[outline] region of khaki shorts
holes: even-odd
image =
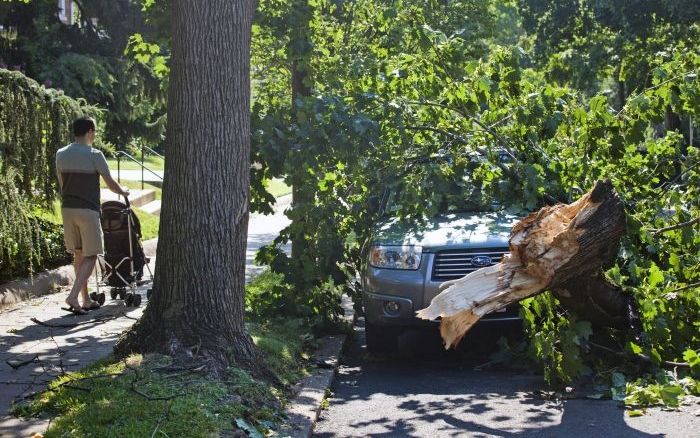
[[[63,208],[62,212],[64,231],[64,238],[66,249],[70,252],[81,251],[84,257],[99,255],[104,253],[103,246],[103,235],[100,220],[100,214],[96,211],[88,209]]]

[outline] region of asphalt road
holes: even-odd
[[[372,357],[365,352],[363,327],[356,328],[356,337],[345,353],[329,399],[329,407],[323,411],[314,431],[315,437],[343,437],[366,436],[389,437],[612,437],[700,437],[700,401],[696,398],[676,412],[650,408],[643,417],[630,418],[615,401],[582,398],[565,400],[548,400],[537,391],[546,389],[540,376],[509,370],[493,370],[475,371],[475,366],[486,362],[500,331],[495,327],[483,327],[470,335],[458,353],[442,353],[436,331],[410,333],[401,339],[399,354],[384,358]]]

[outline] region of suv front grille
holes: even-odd
[[[509,252],[509,248],[491,248],[487,249],[474,249],[452,250],[441,251],[436,253],[433,265],[432,280],[446,281],[460,278],[483,267],[493,265],[499,263],[502,259],[504,254]],[[487,264],[473,263],[475,258],[482,263],[489,263]],[[490,264],[486,258],[486,257],[490,258]]]

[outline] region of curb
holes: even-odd
[[[317,367],[311,376],[305,378],[295,385],[294,395],[286,409],[288,420],[278,431],[277,436],[297,438],[305,438],[310,437],[321,410],[321,406],[326,394],[332,383],[339,364],[340,354],[347,338],[345,334],[331,335],[321,338],[318,350],[314,353],[313,360]]]
[[[56,292],[57,286],[65,286],[71,284],[75,277],[72,265],[66,265],[55,269],[39,273],[29,278],[11,281],[0,286],[0,308],[21,302],[36,297],[45,295]]]

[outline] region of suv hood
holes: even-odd
[[[395,219],[391,219],[379,224],[374,232],[374,243],[385,245],[419,245],[428,250],[454,249],[462,247],[479,248],[507,247],[512,226],[519,220],[517,216],[505,213],[487,212],[468,212],[443,215],[427,219],[423,225]]]

